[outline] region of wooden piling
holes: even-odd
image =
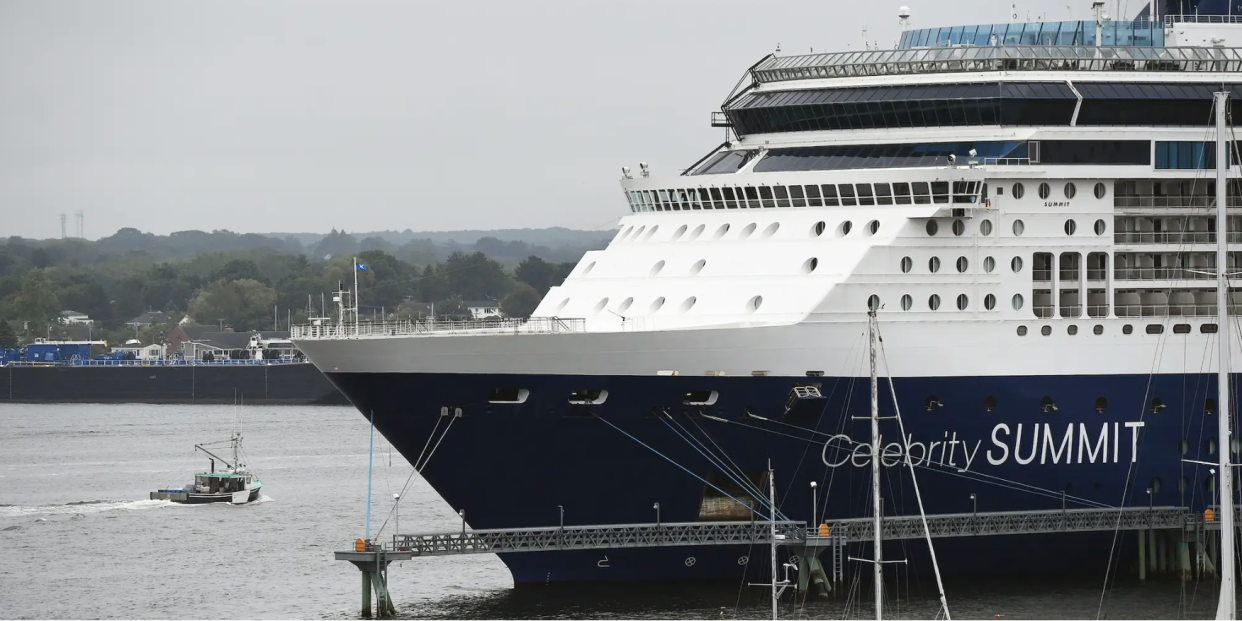
[[[1177,543],[1179,574],[1180,580],[1185,581],[1190,580],[1191,576],[1190,554],[1188,541],[1181,541]]]
[[[1157,541],[1157,532],[1154,528],[1147,531],[1148,535],[1148,573],[1153,576],[1157,574],[1158,566]]]

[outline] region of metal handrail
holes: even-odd
[[[0,366],[73,366],[96,367],[131,367],[198,366],[241,366],[264,365],[310,364],[306,361],[284,358],[278,359],[227,359],[210,361],[178,359],[120,360],[86,360],[78,359],[47,361],[0,361]]]
[[[390,337],[426,336],[460,334],[541,334],[580,333],[586,331],[586,320],[582,318],[534,317],[527,319],[510,319],[455,321],[390,321],[349,323],[325,325],[293,325],[290,338],[307,340]]]
[[[1216,204],[1215,197],[1205,196],[1114,196],[1114,208],[1205,208],[1214,209]],[[1226,203],[1231,207],[1242,206],[1242,197],[1231,196]]]
[[[1114,243],[1119,244],[1201,244],[1216,243],[1216,232],[1145,232],[1131,231],[1114,233]],[[1227,237],[1227,243],[1237,243],[1242,242],[1242,232],[1228,232]]]

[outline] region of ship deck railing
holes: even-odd
[[[70,366],[93,367],[155,367],[178,366],[214,367],[229,366],[263,366],[297,364],[308,364],[305,360],[283,358],[279,359],[237,359],[205,361],[201,360],[170,359],[124,360],[82,360],[28,361],[24,360],[10,361],[0,361],[0,366],[29,367],[65,367]]]
[[[993,46],[942,48],[925,48],[829,53],[767,58],[751,70],[752,79],[759,84],[787,81],[876,76],[955,73],[1049,71],[1088,72],[1122,71],[1130,73],[1152,72],[1229,73],[1242,71],[1242,49],[1221,47],[1050,46],[1003,45]]]
[[[294,325],[291,330],[292,338],[310,340],[323,339],[377,338],[403,336],[533,334],[586,333],[586,318],[535,317],[526,319],[487,319],[460,321],[421,320],[417,321],[364,321],[356,323],[349,322],[329,325]]]
[[[499,554],[547,551],[718,545],[771,545],[774,523],[767,521],[723,522],[650,523],[469,530],[415,534],[396,534],[382,545],[373,543],[368,547],[409,557],[491,553]],[[942,514],[926,516],[927,532],[919,515],[887,516],[882,519],[883,540],[934,538],[1027,535],[1058,533],[1126,531],[1160,529],[1192,531],[1219,529],[1219,524],[1183,507],[1105,507],[1099,508]],[[873,541],[874,520],[870,517],[826,521],[808,531],[805,521],[775,521],[776,544],[786,546],[826,547]],[[350,560],[341,554],[337,552],[338,560]]]

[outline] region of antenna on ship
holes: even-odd
[[[910,24],[911,9],[907,6],[901,6],[898,11],[899,23],[900,27],[903,32],[909,28]]]

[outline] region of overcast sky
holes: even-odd
[[[749,66],[780,44],[783,54],[862,49],[864,25],[871,41],[891,48],[899,34],[896,11],[903,2],[912,8],[914,27],[1009,21],[1009,2],[998,0],[913,0],[856,2],[845,0],[569,0],[350,2],[132,2],[0,1],[0,236],[59,237],[59,213],[84,212],[87,237],[98,237],[128,226],[155,232],[223,228],[244,232],[406,229],[421,230],[562,226],[585,229],[609,227],[627,211],[618,183],[620,167],[646,159],[659,174],[686,167],[723,139],[708,119]],[[1050,19],[1069,19],[1065,1],[1019,3],[1020,18],[1048,11]],[[1087,19],[1089,1],[1073,3],[1074,18]]]

